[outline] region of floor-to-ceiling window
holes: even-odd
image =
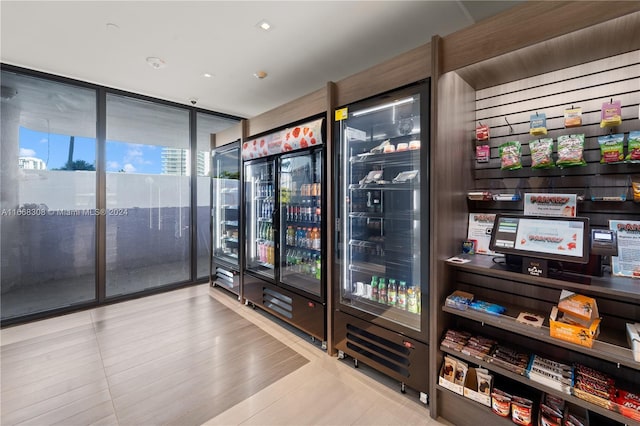
[[[190,279],[190,247],[191,243],[190,208],[190,157],[189,110],[182,109],[118,95],[108,94],[106,106],[107,123],[106,162],[106,205],[109,212],[106,224],[106,297],[138,292]]]
[[[238,118],[9,65],[2,64],[2,90],[0,158],[0,278],[1,322],[5,324],[123,297],[191,283],[208,275],[209,241],[209,135],[237,123]]]
[[[56,82],[2,70],[0,164],[0,250],[1,264],[0,277],[2,321],[10,319],[96,300],[96,237],[96,90]]]
[[[210,212],[210,181],[211,176],[210,169],[210,143],[211,135],[231,126],[238,121],[204,113],[197,113],[196,117],[197,121],[197,218],[198,231],[197,252],[197,278],[207,277],[209,272],[210,250],[210,243],[209,226],[211,217]]]

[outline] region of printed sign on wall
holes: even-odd
[[[537,216],[576,217],[577,207],[577,196],[574,194],[555,194],[533,193],[526,193],[524,203],[524,215]]]
[[[271,134],[245,142],[242,147],[242,156],[243,160],[249,160],[263,157],[271,155],[284,153],[306,148],[310,146],[318,146],[323,144],[322,133],[322,125],[323,119],[319,119],[314,121],[290,128]]]

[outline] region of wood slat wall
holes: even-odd
[[[543,49],[547,47],[542,42],[552,39],[558,39],[567,34],[596,24],[639,11],[640,6],[639,2],[619,1],[536,1],[528,2],[449,35],[443,38],[443,48],[442,73],[452,71],[508,53],[507,64],[509,68],[509,74],[518,73],[527,68],[543,69],[550,66],[558,69],[570,65],[560,60],[557,66],[553,64],[534,63],[526,64],[512,62],[515,57],[512,52],[525,47],[538,44]],[[609,38],[601,38],[587,49],[577,44],[568,54],[576,64],[596,57],[592,51],[596,48],[599,52],[620,53],[626,51],[626,44],[635,42],[633,34],[627,36],[617,37],[613,43]],[[615,27],[613,33],[600,30],[603,35],[620,34]],[[484,64],[494,69],[494,73],[503,74],[500,69],[489,64]],[[635,32],[638,28],[629,27],[628,31]],[[477,73],[480,82],[484,77]],[[478,88],[471,80],[466,81]],[[622,22],[625,28],[628,22]],[[584,40],[580,35],[578,40]]]
[[[508,193],[521,192],[575,193],[585,197],[585,201],[578,204],[579,214],[591,217],[592,225],[607,226],[609,219],[640,220],[640,205],[629,200],[632,196],[629,183],[635,175],[640,175],[640,164],[600,164],[600,152],[598,137],[612,133],[625,133],[625,156],[627,152],[627,139],[629,131],[640,130],[639,110],[640,100],[640,50],[533,77],[476,91],[476,121],[490,126],[491,160],[487,163],[475,163],[474,189]],[[544,136],[533,136],[529,134],[529,116],[537,112],[546,113],[547,119],[548,137],[554,139],[554,161],[557,161],[557,138],[562,134],[585,134],[585,148],[584,157],[588,164],[584,167],[541,169],[532,169],[529,142]],[[499,145],[512,140],[521,141],[523,169],[509,171],[500,169]],[[612,99],[622,101],[622,124],[616,128],[606,129],[599,128],[601,104]],[[470,211],[522,211],[522,202],[483,202],[469,202]],[[573,106],[583,108],[583,126],[575,128],[564,129],[564,110]],[[589,202],[591,196],[614,196],[624,194],[628,197],[626,202]],[[475,146],[483,143],[473,141],[476,135],[469,132],[471,156],[475,156]]]
[[[249,138],[268,131],[323,113],[327,111],[327,97],[326,86],[320,89],[252,118],[248,120],[247,138]]]

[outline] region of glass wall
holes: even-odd
[[[0,168],[0,206],[1,308],[3,321],[23,316],[96,300],[95,260],[96,234],[96,91],[2,70]]]
[[[210,135],[237,123],[237,118],[77,81],[1,63],[2,73],[0,165],[0,319],[3,325],[49,314],[52,310],[63,311],[137,293],[189,283],[208,276],[210,251],[210,194]]]
[[[109,214],[106,221],[106,297],[133,293],[190,279],[190,180],[188,171],[190,167],[189,154],[189,111],[123,96],[107,94],[106,183],[106,201]]]
[[[203,278],[208,276],[209,272],[209,262],[211,253],[210,236],[209,232],[210,222],[210,180],[211,176],[210,167],[210,136],[235,124],[238,121],[198,112],[196,116],[197,130],[197,226],[198,231],[197,250],[197,278]]]

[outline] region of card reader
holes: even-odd
[[[591,229],[591,253],[593,254],[607,256],[618,256],[617,234],[616,231],[604,229]]]

